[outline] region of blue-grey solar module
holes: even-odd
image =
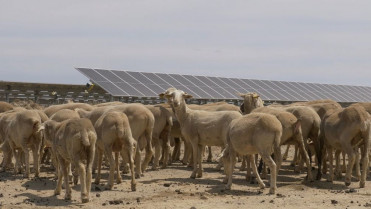
[[[238,96],[239,93],[257,92],[263,100],[276,101],[306,101],[322,99],[332,99],[338,102],[371,102],[371,87],[361,86],[339,85],[278,81],[247,79],[201,76],[173,74],[123,71],[85,68],[75,68],[80,72],[90,79],[94,83],[100,86],[113,96],[153,97],[156,97],[170,87],[174,87],[182,90],[192,95],[197,99],[243,99]]]

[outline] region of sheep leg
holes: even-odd
[[[333,149],[330,147],[327,148],[327,153],[329,165],[329,173],[327,181],[329,182],[333,182],[334,176],[333,161]]]
[[[25,163],[26,165],[24,177],[27,178],[29,178],[30,174],[30,166],[29,162],[30,152],[29,147],[28,149],[27,145],[23,145],[22,148],[23,151],[25,155]]]
[[[60,195],[62,187],[63,177],[62,169],[60,167],[62,164],[62,162],[59,162],[58,168],[57,171],[58,171],[57,176],[58,174],[57,184],[56,188],[54,192],[54,195]]]
[[[198,156],[198,144],[194,143],[192,143],[192,146],[193,150],[192,148],[193,162],[193,170],[190,178],[191,178],[195,179],[196,177],[197,168]],[[196,142],[199,140],[195,140]]]
[[[86,173],[86,169],[85,166],[81,160],[78,156],[75,156],[74,162],[75,160],[76,164],[75,162],[75,168],[79,170],[80,181],[81,187],[81,199],[82,203],[86,203],[89,202],[89,197],[87,191]]]
[[[95,154],[92,170],[92,174],[95,174],[96,172],[97,167],[99,163],[98,164],[98,160],[99,156],[98,158],[98,152],[95,153]]]
[[[110,168],[108,181],[106,186],[105,187],[106,190],[111,190],[113,186],[114,177],[115,167],[115,161],[113,157],[112,151],[112,147],[110,146],[106,146],[105,149],[105,155],[108,159],[110,165],[109,169]]]
[[[126,150],[127,155],[130,167],[131,173],[131,189],[132,191],[136,191],[136,182],[135,177],[134,160],[134,149],[133,151],[132,146],[125,146],[127,147]]]
[[[356,177],[359,182],[361,178],[360,161],[361,163],[360,159],[360,155],[358,146],[355,150],[355,152],[356,158],[355,163]]]
[[[355,155],[350,143],[346,145],[348,146],[343,146],[346,153],[347,155],[348,153],[348,165],[346,175],[345,181],[345,185],[348,186],[351,184],[351,179],[353,168],[355,161]]]
[[[227,182],[227,186],[226,184],[225,189],[230,190],[231,190],[232,183],[232,179],[234,167],[236,159],[236,154],[232,147],[227,148],[227,153],[228,153],[225,159],[226,159],[225,168]]]
[[[39,151],[40,150],[39,147],[36,145],[35,144],[32,148],[33,156],[34,169],[35,173],[35,177],[39,177],[40,168]]]
[[[346,172],[346,156],[344,152],[342,152],[342,155],[343,159],[342,157],[343,161],[342,168],[342,172]]]
[[[242,156],[242,161],[240,169],[240,171],[246,171],[247,162],[245,156]]]
[[[154,161],[152,169],[154,170],[158,170],[159,162],[161,155],[161,146],[159,141],[160,139],[156,137],[157,138],[153,138],[154,145],[155,149]]]
[[[147,143],[146,149],[146,152],[144,161],[143,161],[141,169],[142,173],[145,171],[153,155],[152,142],[152,129],[145,132],[147,133],[145,135]]]
[[[261,156],[263,160],[268,166],[270,169],[270,188],[269,193],[274,195],[277,189],[276,183],[277,173],[277,168],[276,164],[269,154],[262,154]]]
[[[298,145],[299,147],[302,158],[304,159],[307,167],[308,176],[308,180],[311,181],[313,181],[312,171],[311,170],[311,166],[308,154],[305,148],[304,143],[301,139],[298,143]]]
[[[98,184],[100,183],[101,173],[102,160],[103,156],[101,155],[103,155],[102,150],[98,147],[96,155],[97,155],[97,159],[95,161],[94,159],[93,168],[95,163],[96,167],[97,165],[97,169],[98,171],[96,175],[95,182],[93,183]]]
[[[297,161],[298,151],[298,146],[295,145],[294,148],[295,146],[294,158],[290,164],[290,166],[294,167],[294,171],[297,171],[295,169]]]
[[[170,158],[169,159],[170,149],[170,143],[169,139],[162,139],[162,147],[164,152],[164,156],[162,166],[162,168],[166,168]]]
[[[141,158],[140,149],[139,144],[136,150],[135,161],[135,176],[136,178],[140,178],[143,174],[142,175],[141,164]]]
[[[253,173],[255,176],[258,182],[261,189],[264,189],[265,187],[265,185],[260,177],[259,173],[258,173],[255,161],[255,157],[252,155],[249,156],[250,160],[250,164],[252,168]],[[250,170],[248,173],[250,173],[251,176]]]
[[[198,158],[197,158],[199,166],[198,171],[197,178],[201,178],[203,174],[202,159],[202,154],[205,147],[204,145],[198,145]]]
[[[364,143],[364,146],[362,150],[362,170],[360,182],[360,188],[364,188],[365,187],[365,183],[367,176],[369,161],[369,152],[370,152],[368,148],[370,143],[369,140],[366,139]]]
[[[117,176],[116,183],[118,184],[122,183],[122,178],[120,173],[119,158],[119,152],[115,152],[115,167]]]
[[[212,153],[211,146],[207,146],[208,150],[208,155],[207,162],[212,162]]]
[[[173,162],[178,161],[179,161],[180,157],[180,145],[181,147],[180,139],[178,138],[174,138],[174,145],[175,143],[172,155],[172,160]]]
[[[342,171],[340,167],[340,156],[341,150],[336,150],[335,153],[335,163],[336,161],[335,175],[337,179],[341,179],[342,175]]]
[[[284,154],[282,158],[284,159],[282,160],[286,160],[288,156],[290,146],[289,143],[286,147],[285,153]]]
[[[245,161],[246,165],[246,181],[250,181],[248,182],[253,183],[253,179],[251,175],[251,167],[255,165],[251,165],[251,158],[253,158],[255,157],[252,155],[247,155],[245,156],[244,156],[243,160]],[[255,163],[255,159],[254,159],[254,163]],[[256,165],[255,166],[256,168]]]
[[[70,164],[63,159],[61,159],[61,169],[63,173],[64,180],[66,192],[65,197],[64,199],[67,200],[71,200],[71,189],[69,183],[68,166]]]
[[[90,146],[87,158],[86,175],[86,190],[87,196],[89,199],[91,189],[92,175],[92,169],[94,161],[96,146]]]

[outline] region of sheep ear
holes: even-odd
[[[160,93],[159,96],[161,99],[165,98],[165,94],[164,93]]]
[[[246,94],[238,93],[237,92],[237,96],[239,96],[243,98],[245,98]]]
[[[253,93],[253,98],[258,98],[260,96],[256,93]]]
[[[187,93],[184,93],[183,96],[183,98],[188,99],[192,98],[193,96]]]

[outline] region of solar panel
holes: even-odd
[[[305,101],[321,99],[332,99],[339,102],[371,102],[371,87],[342,85],[308,83],[277,81],[231,78],[200,76],[158,73],[138,72],[99,69],[81,68],[75,68],[80,72],[87,77],[93,82],[101,87],[113,96],[156,97],[170,87],[174,87],[193,95],[197,99],[242,99],[236,93],[258,92],[263,100],[278,101]]]

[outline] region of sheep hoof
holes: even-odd
[[[351,183],[349,182],[345,182],[346,187],[347,186],[350,186]]]
[[[275,194],[276,192],[276,188],[270,188],[269,193],[270,194]]]
[[[201,174],[197,174],[197,178],[202,178],[202,172]]]
[[[361,181],[360,184],[360,188],[364,188],[365,186],[365,182]]]
[[[101,180],[96,180],[95,179],[94,184],[99,185],[100,181]]]
[[[60,195],[60,191],[55,190],[54,193],[55,196]]]
[[[265,188],[265,184],[261,184],[260,186],[259,184],[260,189],[264,189]]]
[[[196,175],[192,174],[190,177],[190,178],[195,179],[196,177]]]
[[[82,201],[82,203],[88,203],[89,202],[89,198],[83,198]]]
[[[136,184],[131,184],[131,191],[136,191]]]
[[[142,176],[140,174],[136,173],[135,176],[136,179],[138,179]]]
[[[114,185],[106,185],[104,189],[107,191],[112,190],[113,186]]]
[[[71,195],[66,195],[64,199],[67,200],[71,200]]]
[[[231,185],[226,184],[228,185],[225,186],[225,190],[231,190]]]

